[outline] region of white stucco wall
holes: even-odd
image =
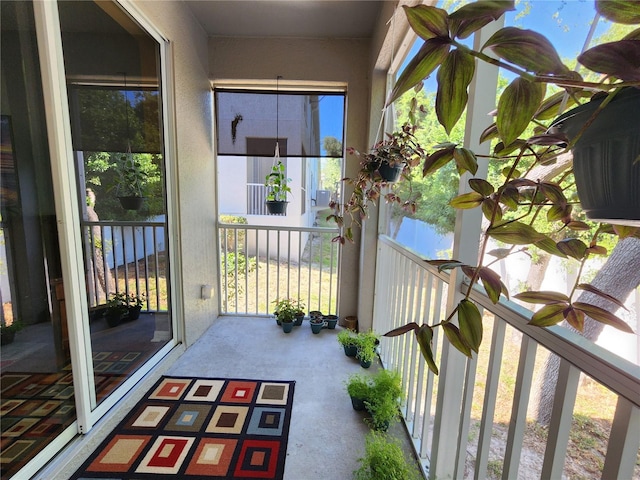
[[[188,346],[197,340],[218,315],[217,291],[212,298],[204,301],[200,297],[202,284],[217,285],[218,258],[215,223],[215,168],[213,150],[213,125],[211,91],[208,73],[207,36],[187,7],[179,2],[140,1],[135,3],[138,8],[171,44],[173,68],[175,114],[176,156],[171,160],[173,169],[169,180],[174,188],[175,196],[172,236],[169,240],[177,249],[178,262],[171,265],[178,287],[173,297],[178,303],[179,314],[175,321],[184,322],[184,340]]]
[[[274,88],[277,75],[281,75],[280,86],[297,85],[321,86],[329,84],[347,91],[346,144],[360,150],[366,148],[369,119],[369,108],[370,80],[369,76],[370,42],[365,39],[240,38],[212,37],[209,41],[209,74],[212,81],[247,83],[258,81],[272,82]],[[358,249],[357,244],[344,246],[342,253],[338,311],[341,316],[357,314],[358,282]],[[346,176],[354,175],[359,167],[354,158],[346,158]]]

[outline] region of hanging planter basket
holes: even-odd
[[[614,99],[599,113],[593,123],[586,129],[573,148],[573,164],[575,181],[582,207],[589,219],[616,224],[640,226],[640,162],[634,162],[640,155],[640,89],[629,87],[618,93]],[[606,96],[604,96],[566,112],[553,122],[552,127],[564,133],[571,139],[576,136]]]
[[[120,202],[122,207],[126,210],[139,210],[142,206],[144,201],[144,197],[134,196],[119,196],[118,198]]]
[[[266,201],[267,211],[268,209],[269,214],[274,215],[286,215],[286,211],[288,202],[286,201]]]
[[[384,180],[390,183],[394,183],[398,181],[403,170],[403,164],[396,164],[393,166],[389,165],[389,162],[384,161],[379,165],[378,171],[383,179]]]

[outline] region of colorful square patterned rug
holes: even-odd
[[[206,378],[162,377],[73,476],[73,480],[101,478],[142,480],[163,478],[186,479],[283,479],[294,388],[295,382]]]

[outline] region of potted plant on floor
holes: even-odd
[[[16,333],[24,328],[24,324],[18,319],[12,320],[14,321],[8,322],[4,319],[0,324],[0,345],[7,345],[13,342],[15,338]]]
[[[267,190],[266,200],[266,204],[269,214],[276,215],[286,215],[287,202],[287,194],[291,193],[291,189],[287,184],[292,180],[286,176],[286,169],[284,165],[281,161],[277,161],[272,167],[271,171],[265,178],[265,186]]]
[[[391,423],[399,419],[400,411],[400,407],[404,398],[404,391],[402,387],[402,380],[400,374],[396,371],[384,369],[379,369],[372,379],[372,385],[368,395],[364,402],[367,410],[371,416],[370,424],[373,429],[382,431],[386,431],[389,427]]]
[[[301,326],[305,316],[305,304],[300,301],[299,300],[296,304],[296,309],[294,326]]]
[[[431,372],[438,373],[431,346],[435,328],[440,327],[451,345],[467,356],[477,353],[482,340],[482,313],[470,296],[476,283],[480,283],[491,301],[496,304],[502,295],[508,296],[508,290],[490,264],[531,246],[553,255],[578,261],[577,271],[581,273],[589,256],[607,254],[601,238],[609,234],[640,237],[640,221],[634,218],[612,220],[615,225],[590,225],[581,218],[571,194],[573,190],[572,173],[579,173],[578,160],[564,162],[574,146],[574,155],[580,153],[580,139],[589,133],[589,125],[622,95],[627,87],[640,88],[640,39],[637,29],[620,40],[593,46],[578,56],[577,62],[590,71],[584,77],[564,65],[551,42],[538,32],[511,27],[500,28],[478,49],[468,47],[461,41],[514,8],[514,1],[469,3],[451,13],[433,6],[404,7],[410,26],[424,41],[423,46],[409,62],[399,77],[387,103],[391,104],[404,93],[415,87],[438,68],[435,111],[446,132],[450,134],[466,107],[469,96],[468,88],[475,74],[476,62],[483,61],[504,68],[515,75],[498,100],[494,123],[481,134],[480,142],[495,141],[491,158],[501,162],[502,172],[493,183],[483,178],[468,178],[468,189],[449,202],[456,209],[480,208],[485,218],[478,264],[466,264],[455,259],[430,261],[441,270],[460,269],[469,279],[463,298],[435,325],[409,323],[386,334],[391,337],[413,331]],[[532,291],[516,294],[517,299],[540,306],[529,323],[536,326],[550,326],[565,321],[581,332],[587,317],[631,333],[628,324],[606,309],[579,299],[579,294],[585,291],[620,306],[622,302],[590,284],[582,283],[579,274],[569,295],[559,292]],[[478,159],[475,153],[461,145],[444,143],[434,147],[420,159],[423,175],[430,175],[454,161],[459,173],[477,174]],[[617,0],[603,1],[595,0],[596,13],[610,21],[627,24],[640,24],[640,2]],[[574,134],[550,126],[564,108],[573,108],[596,92],[605,98],[593,107],[593,115],[584,115]],[[618,166],[620,154],[607,161],[628,180],[633,179],[634,186],[613,189],[640,192],[640,163],[635,162],[631,168]],[[487,247],[490,239],[508,245],[491,253]],[[554,169],[548,178],[539,178],[540,169],[555,163]],[[359,213],[365,217],[367,196],[361,196]],[[607,175],[598,168],[597,176],[589,166],[589,175],[598,180]],[[639,152],[627,148],[628,156],[633,163]],[[577,179],[578,197],[588,198]],[[547,84],[557,87],[549,97],[545,98]],[[568,233],[558,242],[553,235],[560,230]],[[630,130],[636,135],[640,128],[635,124]],[[638,122],[640,117],[636,113],[629,122]],[[637,197],[629,203],[640,205]],[[567,119],[560,117],[560,123],[567,123]],[[486,254],[496,257],[486,261]]]
[[[313,334],[319,334],[322,329],[324,328],[325,324],[324,320],[322,316],[312,316],[314,317],[310,317],[310,326]]]
[[[277,324],[281,326],[284,333],[290,333],[293,328],[295,319],[299,309],[298,307],[298,303],[291,299],[285,298],[285,299],[274,300],[274,315],[275,315]]]
[[[346,383],[346,389],[351,399],[353,410],[363,411],[366,407],[364,402],[368,400],[370,391],[373,386],[371,378],[369,375],[356,374],[352,374],[348,379]]]
[[[351,357],[355,357],[357,353],[357,348],[358,340],[355,334],[351,330],[347,329],[342,329],[337,335],[337,339],[341,346],[343,347],[345,355]]]
[[[109,326],[112,327],[118,326],[128,313],[128,298],[126,294],[122,292],[112,294],[106,304],[105,318]]]
[[[323,315],[323,319],[326,324],[328,329],[335,329],[336,325],[338,321],[338,317],[339,316],[330,314],[328,315]]]
[[[363,368],[369,368],[376,356],[376,348],[379,342],[379,337],[374,331],[370,331],[366,332],[360,332],[357,336],[357,351],[356,356]]]
[[[358,459],[360,466],[354,473],[354,480],[374,480],[388,479],[417,480],[423,478],[414,462],[408,460],[398,440],[394,438],[379,432],[373,431],[367,435],[365,442],[365,452],[364,456]]]
[[[127,320],[137,320],[139,317],[143,306],[145,302],[146,296],[144,293],[137,295],[135,293],[131,293],[127,298]]]

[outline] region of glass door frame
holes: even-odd
[[[160,64],[166,185],[168,252],[170,269],[169,282],[171,295],[170,308],[173,338],[153,356],[152,360],[132,375],[106,399],[96,406],[87,301],[82,239],[80,227],[81,211],[79,207],[68,103],[61,34],[57,2],[33,1],[39,60],[41,72],[56,214],[67,317],[77,419],[61,434],[52,441],[20,471],[19,475],[33,476],[78,434],[85,434],[163,357],[181,341],[183,329],[182,324],[182,290],[173,272],[180,272],[179,251],[176,216],[177,188],[173,180],[176,167],[174,90],[171,45],[130,1],[114,0],[156,40],[160,47]]]

